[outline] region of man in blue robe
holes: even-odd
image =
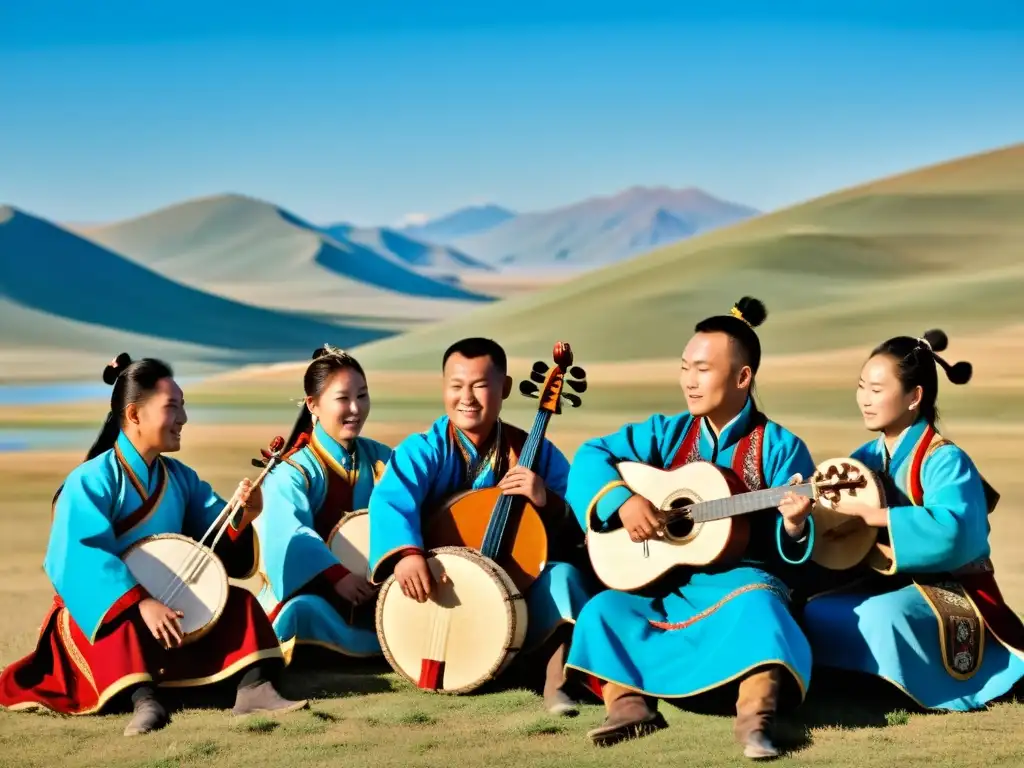
[[[524,432],[500,420],[500,409],[512,390],[505,351],[492,339],[468,338],[451,345],[442,360],[445,412],[425,433],[411,435],[395,448],[386,470],[372,492],[369,505],[371,581],[380,585],[393,572],[402,592],[422,602],[431,594],[432,578],[424,556],[423,525],[446,498],[464,490],[500,487],[506,494],[524,496],[538,509],[549,533],[553,557],[526,593],[529,628],[523,652],[545,661],[544,706],[554,714],[574,714],[578,705],[564,689],[564,665],[574,620],[592,592],[580,570],[572,564],[559,561],[559,555],[571,548],[564,543],[583,536],[564,500],[569,464],[564,455],[545,438],[538,453],[536,473],[515,462],[526,437]]]
[[[644,594],[608,590],[595,596],[579,615],[567,666],[570,673],[598,679],[607,711],[606,721],[588,735],[596,744],[605,745],[667,727],[657,708],[657,698],[683,699],[718,690],[736,702],[735,735],[749,758],[769,758],[778,754],[769,734],[781,695],[801,702],[809,683],[812,665],[809,644],[790,613],[787,569],[807,561],[813,544],[813,522],[807,523],[810,500],[781,492],[779,507],[749,514],[749,545],[740,562],[717,563],[702,569],[673,569]],[[638,462],[670,470],[699,460],[732,469],[749,491],[781,486],[815,472],[807,446],[785,428],[764,418],[750,398],[762,351],[754,328],[767,316],[762,303],[745,297],[730,314],[702,320],[683,352],[681,382],[689,411],[673,416],[658,415],[582,445],[574,457],[568,484],[568,502],[589,531],[606,531],[622,525],[636,544],[664,534],[664,514],[626,485],[615,467],[619,461]]]

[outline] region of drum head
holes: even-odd
[[[526,627],[525,601],[510,580],[501,576],[491,561],[473,551],[459,548],[444,548],[433,553],[427,561],[436,582],[436,594],[422,604],[404,595],[392,575],[382,588],[377,615],[378,634],[387,658],[394,668],[415,684],[419,683],[424,668],[432,662],[443,662],[441,690],[451,693],[471,690],[487,682],[504,666],[509,656],[520,648]]]
[[[143,539],[126,552],[123,559],[132,574],[151,596],[173,609],[185,613],[180,623],[183,630],[188,636],[203,631],[220,617],[227,600],[229,584],[223,565],[209,549],[200,547],[188,537],[175,534],[164,534]],[[182,579],[179,574],[185,575],[187,579]]]
[[[353,573],[369,575],[369,517],[366,510],[360,510],[348,514],[337,525],[329,538],[329,546],[332,552],[346,569]]]

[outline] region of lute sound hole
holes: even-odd
[[[695,523],[687,516],[678,514],[674,518],[670,520],[666,528],[668,536],[673,539],[685,539],[693,533]],[[667,505],[669,510],[676,512],[697,502],[688,496],[681,496],[673,499]]]

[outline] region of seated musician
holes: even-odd
[[[737,707],[734,733],[749,758],[775,757],[771,731],[779,700],[801,702],[811,675],[811,648],[789,610],[788,569],[809,559],[813,538],[809,501],[789,492],[780,507],[748,514],[750,541],[743,559],[696,569],[675,568],[641,594],[608,589],[594,597],[580,613],[567,666],[568,676],[585,675],[600,686],[607,712],[604,724],[587,734],[595,744],[606,745],[668,726],[657,710],[657,698],[684,699],[712,691]],[[701,460],[732,469],[749,490],[781,486],[813,473],[814,465],[805,443],[756,409],[751,393],[762,355],[755,329],[767,316],[762,302],[745,296],[728,315],[710,317],[698,323],[682,354],[680,382],[689,410],[675,416],[654,415],[644,422],[626,425],[616,433],[584,443],[576,453],[569,476],[568,501],[584,525],[598,531],[623,526],[635,543],[665,534],[663,513],[625,485],[615,467],[619,461],[638,462],[669,470]]]
[[[318,348],[304,375],[305,403],[289,439],[290,451],[264,482],[266,511],[256,522],[264,584],[259,596],[289,659],[297,644],[324,648],[347,657],[368,657],[382,654],[373,621],[373,603],[378,591],[368,583],[366,573],[350,573],[325,543],[344,513],[368,507],[370,494],[391,455],[389,447],[359,435],[371,410],[366,376],[357,360],[335,347]]]
[[[499,487],[507,494],[524,496],[539,510],[553,544],[549,562],[527,592],[528,630],[524,651],[545,664],[544,705],[553,714],[574,714],[578,705],[564,689],[563,666],[572,631],[572,623],[591,593],[581,572],[572,564],[558,560],[569,548],[561,543],[583,535],[564,502],[565,485],[569,467],[566,457],[546,438],[539,452],[537,474],[512,462],[512,454],[519,456],[527,433],[499,419],[503,400],[509,396],[512,382],[507,373],[507,357],[501,346],[489,339],[471,338],[454,343],[442,357],[445,414],[426,432],[409,436],[394,450],[388,469],[370,499],[370,537],[372,580],[381,584],[393,571],[403,593],[421,602],[429,598],[434,584],[424,556],[421,522],[445,499],[463,490]]]
[[[938,364],[953,384],[967,384],[973,371],[968,363],[948,364],[939,354],[949,343],[941,331],[929,331],[921,339],[906,336],[889,339],[874,349],[862,369],[856,397],[866,427],[880,436],[856,450],[852,456],[882,476],[887,509],[844,500],[835,505],[822,498],[823,504],[878,528],[880,545],[856,570],[837,572],[815,568],[806,574],[808,583],[820,583],[804,607],[803,620],[817,665],[886,679],[925,709],[972,711],[1009,692],[1024,675],[1024,626],[1002,599],[990,560],[988,515],[998,499],[964,450],[944,439],[937,429]]]
[[[180,648],[182,614],[161,602],[163,595],[147,593],[119,556],[140,539],[167,532],[200,538],[224,509],[226,503],[191,468],[163,454],[180,450],[181,430],[187,420],[183,395],[167,365],[151,358],[134,362],[123,353],[104,372],[104,381],[113,385],[109,415],[85,462],[72,471],[55,498],[52,526],[44,566],[57,594],[43,623],[35,651],[7,667],[0,676],[0,705],[14,709],[46,708],[62,714],[94,714],[106,709],[115,699],[131,700],[135,709],[124,735],[142,734],[165,726],[170,718],[156,695],[155,687],[196,687],[235,677],[238,685],[233,714],[292,711],[306,706],[306,701],[286,701],[275,689],[274,680],[284,665],[277,637],[255,598],[243,588],[230,587],[226,607],[207,634]],[[244,578],[255,569],[251,522],[262,510],[262,494],[245,479],[237,492],[246,506],[237,527],[233,521],[215,548],[231,577]]]

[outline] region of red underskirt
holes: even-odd
[[[10,708],[38,704],[61,714],[85,714],[99,711],[113,695],[131,685],[151,681],[159,685],[190,687],[214,683],[244,669],[260,659],[281,658],[279,642],[262,608],[250,592],[232,585],[223,614],[206,635],[182,648],[166,650],[159,646],[135,609],[126,611],[99,630],[95,643],[91,644],[57,596],[43,623],[37,645],[33,653],[13,663],[0,673],[0,706]]]

